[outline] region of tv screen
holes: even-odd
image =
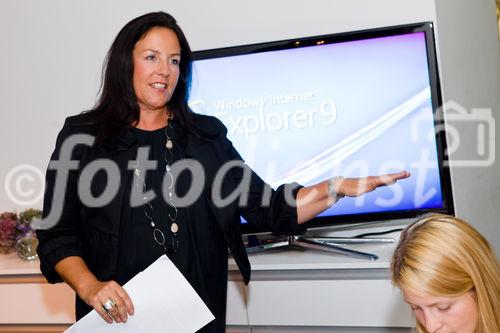
[[[284,183],[295,182],[308,186],[335,176],[358,177],[408,170],[413,176],[389,187],[385,187],[357,198],[344,198],[313,220],[309,226],[325,226],[343,222],[355,222],[413,217],[429,211],[452,213],[451,187],[444,151],[446,146],[439,108],[441,104],[432,22],[409,25],[232,47],[194,52],[192,89],[189,104],[195,112],[218,117],[228,127],[228,137],[249,166],[274,188]],[[242,219],[244,232],[251,233],[253,229]]]

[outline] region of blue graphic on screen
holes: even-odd
[[[427,60],[425,34],[422,32],[402,35],[226,57],[195,61],[190,105],[195,112],[217,116],[227,127],[229,138],[250,167],[274,188],[284,183],[295,182],[304,185],[311,185],[335,176],[358,177],[408,170],[413,176],[390,187],[380,188],[359,198],[344,198],[320,215],[338,215],[436,208],[443,208]]]

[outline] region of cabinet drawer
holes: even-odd
[[[54,285],[46,283],[0,283],[0,324],[69,324],[75,322],[74,308],[75,296],[73,291],[70,287],[63,283]]]
[[[0,333],[2,324],[69,324],[74,323],[75,319],[74,312],[74,301],[75,297],[74,293],[70,287],[63,283],[54,285],[46,283],[6,283],[0,281]],[[248,325],[245,298],[245,287],[243,282],[238,282],[228,281],[228,296],[226,321],[228,325],[243,326]],[[38,280],[44,280],[40,278]]]
[[[259,281],[251,282],[248,288],[247,304],[248,308],[248,320],[250,325],[297,326],[354,326],[361,327],[365,326],[386,327],[410,327],[415,324],[408,306],[403,302],[400,292],[392,286],[389,280],[312,280],[298,281]]]
[[[226,324],[238,326],[239,325],[248,325],[248,322],[246,306],[246,288],[243,282],[239,282],[229,281],[227,288],[227,297]]]

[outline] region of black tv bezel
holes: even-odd
[[[436,132],[436,139],[443,204],[443,208],[425,209],[397,210],[393,211],[316,217],[308,222],[308,228],[326,227],[340,224],[415,218],[426,213],[436,212],[454,215],[454,210],[451,179],[446,156],[444,150],[446,146],[446,138],[442,105],[442,98],[436,52],[433,22],[421,22],[415,23],[331,34],[259,43],[206,50],[193,51],[193,61],[257,53],[312,46],[320,44],[331,44],[358,40],[393,36],[420,32],[424,32],[425,36],[431,95],[431,100],[434,116],[435,128],[442,129]],[[271,231],[256,228],[247,222],[241,224],[243,234],[251,234]]]

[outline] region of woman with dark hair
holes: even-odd
[[[184,60],[178,64],[179,70],[178,83],[175,87],[170,87],[173,91],[171,96],[166,105],[172,117],[176,118],[179,123],[190,131],[194,131],[192,115],[187,104],[191,80],[192,60],[192,53],[184,34],[171,15],[164,13],[151,13],[139,17],[131,21],[119,32],[108,53],[105,67],[102,93],[98,102],[94,109],[99,119],[106,127],[100,138],[104,141],[111,138],[115,138],[118,130],[125,128],[138,121],[140,117],[140,106],[137,100],[133,79],[134,70],[133,51],[137,43],[151,28],[160,27],[169,29],[176,35],[180,48],[179,59]]]
[[[65,281],[76,291],[76,318],[80,319],[93,308],[108,322],[125,322],[134,311],[133,302],[121,286],[165,253],[179,269],[217,318],[200,331],[207,332],[225,332],[225,323],[228,247],[231,252],[247,284],[250,278],[250,266],[241,237],[240,215],[257,227],[293,234],[302,230],[302,224],[330,206],[343,196],[357,196],[409,176],[408,172],[364,178],[331,179],[309,187],[287,184],[273,190],[245,165],[226,136],[227,130],[221,122],[213,117],[194,114],[187,105],[191,74],[191,51],[184,35],[173,17],[163,12],[145,14],[131,21],[119,32],[108,54],[101,95],[95,109],[67,119],[58,137],[47,173],[44,203],[44,219],[51,226],[37,231],[42,272],[50,283]],[[68,167],[64,183],[53,165],[61,165],[69,155],[78,167]],[[200,189],[190,202],[181,205],[178,199],[190,195],[192,187]],[[219,177],[219,170],[228,163],[237,163]],[[62,205],[60,214],[53,214],[52,209]],[[189,172],[178,171],[178,165],[184,166]],[[61,183],[66,189],[58,191]]]

